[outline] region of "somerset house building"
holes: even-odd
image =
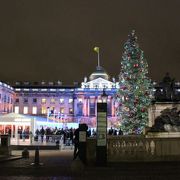
[[[72,86],[66,86],[59,82],[42,82],[35,84],[31,84],[28,82],[24,82],[23,84],[17,83],[14,87],[15,96],[14,101],[14,112],[22,114],[29,114],[45,116],[47,115],[51,118],[55,120],[67,122],[88,122],[89,125],[95,125],[96,121],[96,107],[98,101],[102,101],[101,96],[104,88],[108,97],[107,101],[108,103],[108,121],[110,122],[116,119],[115,108],[115,102],[114,95],[118,87],[118,83],[110,81],[109,75],[105,71],[100,65],[88,78],[84,77],[84,82],[82,82],[80,86],[76,83]]]
[[[107,96],[107,109],[108,125],[110,126],[116,122],[116,112],[115,108],[116,104],[115,99],[115,94],[118,87],[118,82],[113,78],[112,82],[109,75],[106,72],[103,67],[97,66],[95,71],[87,78],[86,76],[81,84],[75,83],[71,86],[63,85],[60,81],[56,82],[37,82],[33,83],[27,82],[17,82],[11,87],[4,83],[0,83],[0,110],[1,114],[6,113],[12,112],[16,114],[30,115],[37,116],[46,117],[50,120],[57,122],[66,123],[87,123],[89,127],[96,127],[96,119],[97,111],[96,113],[97,102],[102,102],[102,94],[104,89]]]
[[[84,76],[84,80],[81,84],[75,83],[71,86],[63,85],[60,81],[56,82],[37,82],[33,83],[29,82],[16,82],[14,85],[10,86],[5,83],[0,82],[0,112],[1,116],[0,127],[0,133],[4,133],[10,128],[15,134],[21,129],[26,129],[31,130],[34,132],[37,127],[33,121],[28,122],[28,118],[26,121],[22,121],[22,117],[30,116],[35,122],[34,118],[39,117],[43,118],[49,122],[61,123],[65,124],[72,123],[86,123],[90,127],[96,127],[97,106],[97,102],[102,102],[102,95],[104,90],[107,96],[107,111],[108,127],[115,126],[119,126],[116,114],[116,103],[115,96],[116,92],[119,87],[119,83],[113,77],[111,81],[109,74],[101,66],[97,66],[95,71],[88,78]],[[154,82],[154,105],[150,106],[149,115],[150,121],[149,125],[152,125],[156,116],[159,115],[161,110],[167,107],[173,106],[172,103],[180,101],[180,82],[175,82],[172,89],[171,78],[167,75],[159,85]],[[14,126],[11,121],[7,122],[8,114],[17,115],[14,117],[20,117],[15,119]]]

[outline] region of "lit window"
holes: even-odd
[[[73,109],[71,108],[69,108],[69,114],[73,114]]]
[[[24,91],[28,91],[30,90],[25,88]]]
[[[23,112],[24,114],[28,114],[28,108],[29,107],[25,106]]]
[[[60,101],[60,103],[64,103],[64,99],[61,98]]]
[[[16,87],[15,91],[21,91],[21,89],[17,88]]]
[[[63,114],[64,112],[64,107],[61,107],[60,109],[60,113]]]
[[[82,98],[79,98],[78,101],[81,102],[82,102]]]
[[[69,99],[69,103],[72,103],[73,101],[73,99]]]
[[[38,89],[32,89],[32,91],[38,91]]]
[[[14,111],[16,114],[19,114],[19,106],[15,106]]]
[[[44,114],[46,114],[46,107],[42,107],[41,109],[41,113]]]
[[[47,89],[41,89],[41,91],[47,91]]]
[[[33,107],[32,110],[32,114],[37,114],[37,107]]]
[[[44,98],[40,101],[44,104],[46,103],[46,99]]]
[[[51,103],[55,103],[55,99],[53,97],[51,100]]]
[[[56,89],[50,89],[50,91],[54,91],[55,93]]]

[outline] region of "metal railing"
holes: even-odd
[[[64,136],[62,135],[37,135],[39,136],[35,135],[35,136],[31,134],[29,134],[25,136],[23,136],[19,134],[18,134],[13,138],[12,136],[10,139],[10,145],[46,145],[51,146],[52,144],[52,146],[56,145],[65,146],[73,146],[73,142],[69,139],[71,138],[64,138]]]

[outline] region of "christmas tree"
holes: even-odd
[[[152,89],[151,80],[147,77],[148,71],[148,65],[146,60],[144,57],[143,51],[139,48],[137,41],[137,37],[134,30],[133,30],[128,37],[128,39],[124,45],[124,52],[122,56],[121,69],[119,80],[119,89],[117,93],[117,98],[118,104],[117,113],[121,120],[121,129],[127,134],[134,133],[138,134],[142,132],[145,126],[147,126],[148,120],[148,107],[151,102]]]

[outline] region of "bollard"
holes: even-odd
[[[34,163],[31,163],[31,165],[36,166],[42,166],[43,164],[44,163],[40,163],[39,160],[39,147],[37,146],[35,150],[35,156]]]
[[[34,163],[37,165],[39,165],[39,149],[40,148],[36,147],[35,154],[35,158]]]
[[[25,158],[29,158],[29,152],[27,148],[23,148],[25,149],[22,151],[22,157]]]

